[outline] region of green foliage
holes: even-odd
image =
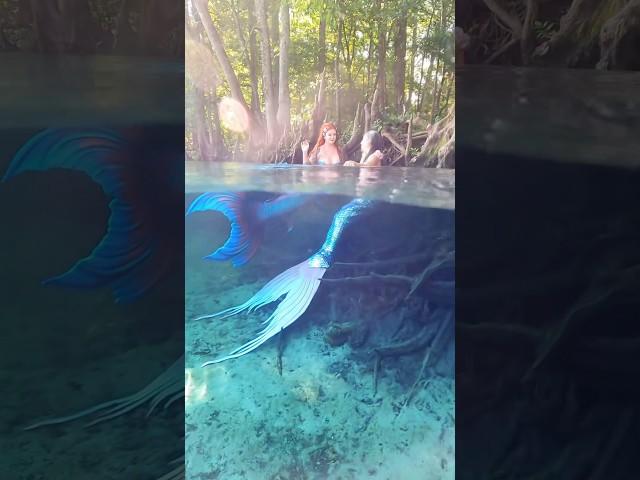
[[[534,24],[533,29],[535,36],[538,41],[546,41],[550,39],[554,33],[558,29],[558,25],[551,21],[546,20],[544,21],[535,21]]]
[[[314,106],[320,77],[319,65],[322,49],[320,42],[320,26],[322,18],[326,21],[325,42],[325,103],[328,119],[333,120],[340,118],[340,129],[345,141],[350,136],[356,105],[372,100],[378,66],[377,49],[379,31],[384,32],[387,46],[385,62],[387,103],[382,122],[399,123],[406,120],[410,113],[428,119],[431,115],[433,93],[440,85],[443,72],[453,72],[453,34],[454,6],[453,0],[342,0],[290,0],[289,84],[292,122],[298,124],[310,120]],[[250,33],[249,11],[255,12],[254,0],[209,0],[209,13],[223,39],[224,45],[247,102],[251,99],[250,59],[247,45]],[[404,94],[406,99],[411,94],[404,112],[394,111],[395,98],[394,65],[397,61],[394,52],[398,22],[404,15],[407,19]],[[279,56],[278,32],[273,31],[272,15],[279,7],[279,1],[267,0],[273,62],[276,67]],[[259,54],[256,61],[261,110],[264,110],[263,86]],[[442,99],[453,84],[453,75],[449,73],[442,84]],[[228,85],[224,82],[217,89],[216,94],[220,97],[228,94]],[[340,96],[340,113],[335,111],[335,94]],[[335,73],[336,56],[338,58],[340,78],[338,83]],[[224,139],[228,145],[236,140],[227,134]],[[208,41],[204,33],[199,37],[202,43],[208,46]],[[383,123],[377,122],[372,128],[381,128]],[[195,23],[197,18],[191,17],[188,21]],[[187,103],[187,117],[191,114]],[[341,39],[338,45],[339,26]]]

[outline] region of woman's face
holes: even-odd
[[[334,129],[329,129],[325,134],[325,141],[330,144],[335,144],[335,143],[337,139],[337,131]]]

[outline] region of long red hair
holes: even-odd
[[[314,154],[325,142],[324,134],[331,130],[336,130],[336,143],[335,145],[337,149],[339,154],[342,155],[342,151],[338,144],[338,131],[336,126],[331,122],[327,122],[322,124],[317,140],[315,145],[309,154],[310,156]]]

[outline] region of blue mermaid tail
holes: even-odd
[[[106,234],[89,256],[80,260],[65,273],[47,279],[42,283],[79,288],[91,288],[110,286],[117,302],[129,302],[139,297],[149,289],[163,273],[162,262],[157,262],[153,255],[157,241],[152,233],[148,214],[149,202],[143,202],[136,187],[136,176],[132,169],[132,159],[127,155],[128,142],[116,132],[104,129],[81,130],[65,128],[61,129],[48,129],[31,138],[15,155],[2,181],[5,182],[25,171],[43,171],[55,168],[69,169],[83,172],[100,185],[109,199],[110,215]]]
[[[210,211],[217,211],[223,214],[229,221],[231,225],[230,235],[223,246],[204,258],[209,260],[224,261],[230,260],[235,267],[239,267],[245,264],[255,255],[263,240],[265,222],[270,219],[281,216],[296,209],[307,201],[308,196],[299,194],[283,195],[267,202],[251,201],[244,192],[216,194],[212,193],[205,193],[197,197],[188,208],[186,215],[197,212]]]
[[[306,311],[317,291],[322,277],[333,262],[334,250],[345,228],[376,204],[372,201],[361,199],[355,199],[342,207],[335,215],[324,242],[318,251],[306,260],[280,274],[269,282],[245,303],[214,314],[201,316],[194,320],[210,318],[226,318],[244,312],[252,312],[285,296],[273,313],[262,323],[267,325],[254,339],[239,347],[226,356],[204,363],[202,367],[242,356],[256,349],[272,337],[293,323]]]

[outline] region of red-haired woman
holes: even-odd
[[[305,140],[301,143],[301,147],[303,155],[303,164],[336,165],[342,164],[344,160],[342,150],[337,143],[338,139],[338,134],[336,126],[332,122],[328,122],[321,125],[320,133],[313,149],[309,153],[309,142]]]

